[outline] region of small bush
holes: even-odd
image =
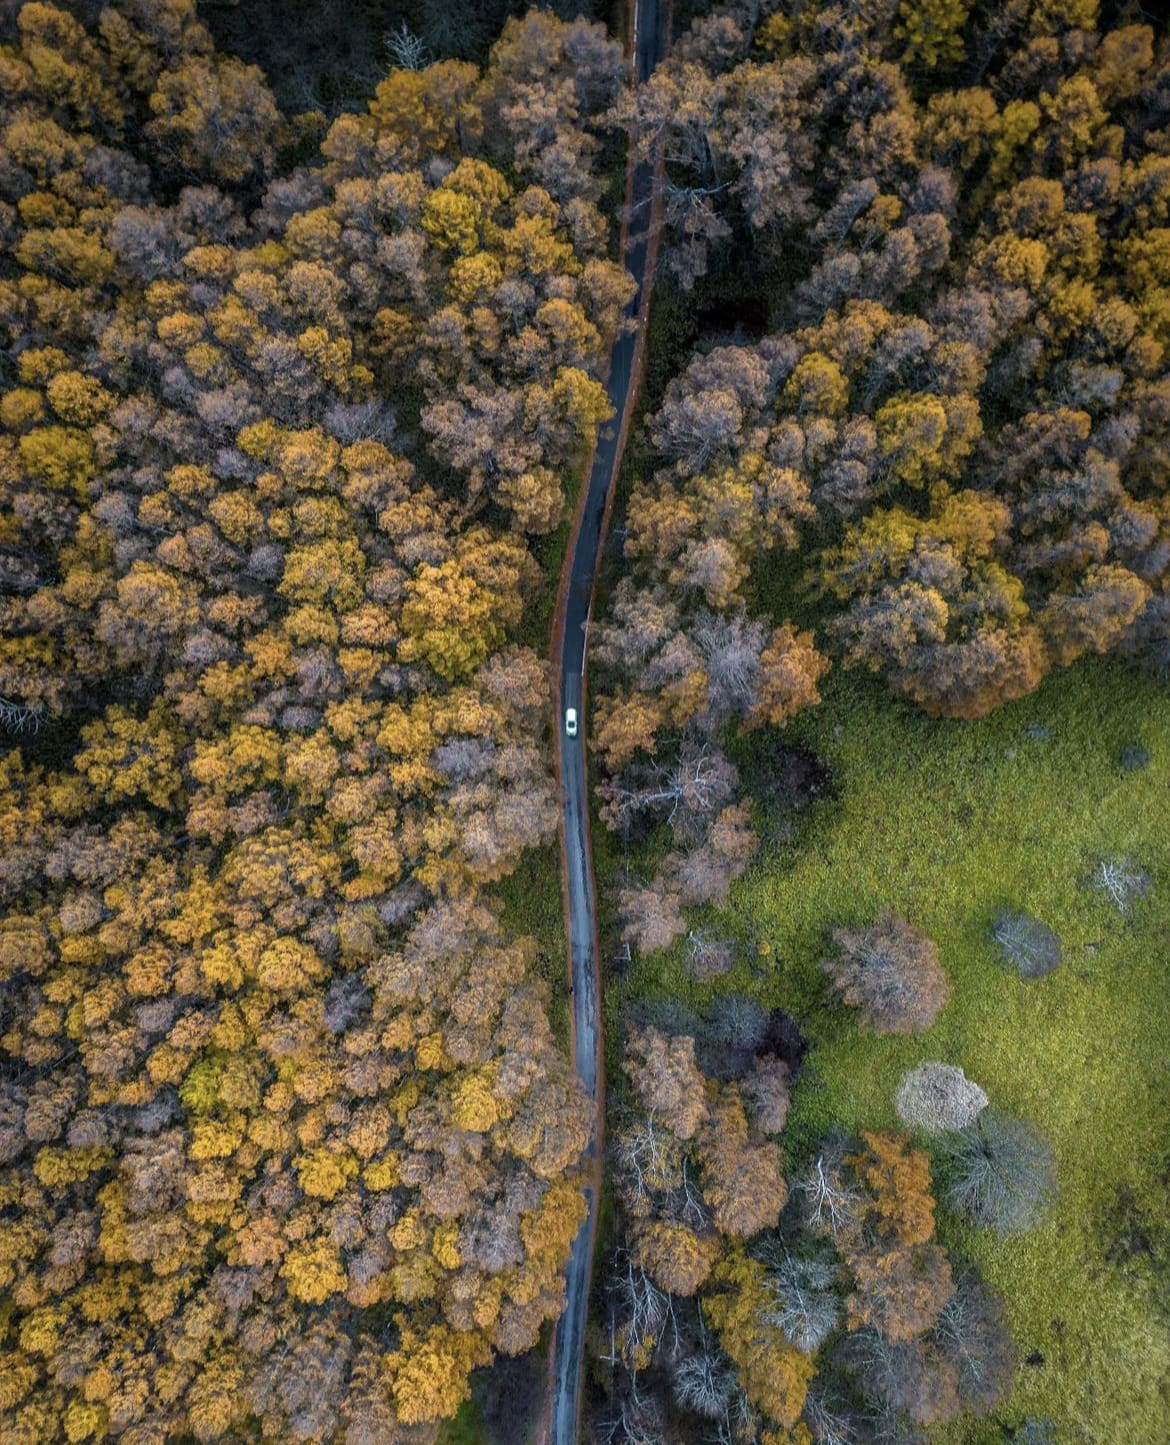
[[[808,1050],[808,1042],[797,1020],[783,1008],[773,1008],[769,1014],[768,1030],[763,1047],[765,1052],[775,1055],[785,1063],[792,1078],[798,1077],[803,1067],[803,1061]]]
[[[728,1080],[741,1078],[750,1068],[755,1054],[763,1042],[768,1028],[768,1015],[755,1001],[744,995],[729,992],[714,999],[698,1040],[698,1052],[703,1070],[709,1077]]]
[[[700,1016],[672,995],[659,994],[637,1000],[628,1011],[628,1022],[631,1027],[656,1029],[664,1034],[698,1036],[703,1026]]]
[[[1023,910],[1003,910],[996,915],[991,925],[991,937],[998,944],[1005,965],[1014,969],[1022,979],[1033,980],[1054,972],[1062,963],[1062,947],[1057,935],[1032,915]]]
[[[807,748],[782,745],[764,752],[751,769],[749,791],[767,812],[786,814],[801,810],[822,799],[831,798],[835,792],[833,777],[828,763]]]
[[[943,1148],[945,1198],[950,1206],[973,1222],[991,1227],[1003,1235],[1022,1231],[1037,1223],[1056,1191],[1056,1172],[1053,1154],[1042,1134],[1032,1124],[985,1109],[972,1124],[948,1137]]]
[[[1152,880],[1149,874],[1135,865],[1127,858],[1100,859],[1091,873],[1091,883],[1096,890],[1104,893],[1120,913],[1130,913],[1137,903],[1148,896],[1152,888]]]
[[[936,1061],[927,1061],[904,1073],[895,1097],[895,1106],[900,1119],[910,1127],[933,1133],[957,1131],[971,1124],[988,1103],[987,1095],[979,1085],[968,1079],[961,1068]]]
[[[1012,1445],[1057,1445],[1057,1438],[1053,1422],[1046,1419],[1031,1418],[1024,1421],[1011,1435]]]

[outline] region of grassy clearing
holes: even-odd
[[[486,1428],[478,1402],[472,1399],[465,1401],[455,1417],[443,1422],[440,1428],[437,1445],[483,1445],[488,1439]]]
[[[503,923],[512,934],[535,936],[539,949],[537,971],[549,986],[552,1001],[549,1014],[553,1031],[562,1047],[568,1048],[569,1030],[565,935],[562,905],[559,842],[555,839],[543,847],[526,851],[516,872],[493,887],[493,892],[503,900]]]
[[[1021,1358],[1040,1352],[1044,1364],[1021,1365],[1016,1393],[997,1416],[1008,1425],[1031,1413],[1053,1417],[1069,1445],[1170,1440],[1170,1332],[1155,1300],[1166,1288],[1146,1253],[1110,1259],[1117,1199],[1128,1191],[1135,1216],[1164,1238],[1170,1132],[1170,836],[1170,704],[1164,691],[1121,669],[1087,665],[1050,679],[1038,694],[975,724],[931,721],[864,680],[835,673],[822,706],[794,724],[785,740],[805,742],[833,764],[839,796],[797,819],[791,837],[771,849],[739,887],[720,925],[764,941],[766,950],[721,983],[798,1014],[812,1038],[809,1075],[796,1094],[787,1147],[796,1156],[833,1120],[855,1128],[896,1124],[892,1097],[902,1070],[924,1058],[959,1063],[1002,1109],[1032,1118],[1047,1132],[1058,1158],[1062,1195],[1048,1223],[1020,1239],[1001,1241],[940,1214],[940,1234],[955,1255],[972,1257],[1005,1295]],[[828,1000],[817,964],[831,923],[867,921],[884,905],[902,913],[936,939],[955,994],[933,1029],[908,1039],[863,1037],[851,1013]],[[1027,908],[1059,933],[1066,952],[1061,971],[1027,985],[1001,969],[986,930],[993,912],[1007,903]],[[1126,855],[1154,876],[1154,893],[1127,919],[1084,885],[1099,857]],[[700,1006],[710,993],[687,984],[675,952],[640,964],[625,986],[610,986],[610,1011],[631,995],[668,992]],[[1004,1439],[998,1424],[960,1425],[939,1438],[985,1445]],[[1117,759],[1132,742],[1150,750],[1150,766],[1126,772]],[[753,738],[744,773],[766,766],[765,740]]]

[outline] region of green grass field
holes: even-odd
[[[796,1013],[813,1041],[806,1078],[797,1089],[787,1140],[794,1157],[834,1120],[854,1128],[896,1124],[892,1098],[903,1069],[924,1058],[961,1064],[1001,1109],[1029,1117],[1044,1128],[1058,1156],[1061,1196],[1047,1223],[1023,1237],[1003,1241],[940,1213],[940,1233],[954,1256],[973,1258],[1005,1295],[1021,1360],[1038,1351],[1044,1364],[1020,1364],[1017,1391],[989,1423],[960,1423],[939,1438],[988,1445],[1027,1414],[1051,1416],[1067,1445],[1157,1445],[1170,1439],[1170,1323],[1155,1301],[1165,1297],[1170,1127],[1170,703],[1164,690],[1118,667],[1087,664],[1050,679],[1038,694],[976,723],[931,721],[866,680],[834,672],[821,707],[798,719],[783,740],[807,744],[832,764],[838,796],[796,816],[790,838],[770,848],[738,887],[718,925],[765,942],[765,952],[720,982]],[[868,921],[884,906],[902,913],[937,941],[954,997],[929,1032],[906,1038],[863,1037],[851,1012],[829,1001],[817,963],[830,924]],[[986,932],[993,913],[1007,903],[1027,908],[1060,934],[1066,959],[1059,973],[1027,985],[1000,967]],[[1127,918],[1085,883],[1098,858],[1124,855],[1153,875],[1153,893]],[[700,1005],[710,993],[688,984],[673,953],[641,963],[625,985],[610,989],[610,1015],[631,994],[669,992]],[[1127,1233],[1140,1242],[1119,1260],[1112,1249],[1122,1199],[1128,1200]],[[1150,751],[1149,766],[1127,772],[1118,762],[1122,747],[1136,742]],[[746,781],[766,763],[764,738],[742,757]]]

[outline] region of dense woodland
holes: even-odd
[[[457,36],[447,6],[358,7],[383,47],[376,59],[312,6],[301,37],[249,1],[120,0],[11,8],[0,18],[0,1259],[0,1440],[276,1440],[428,1445],[466,1396],[471,1371],[532,1348],[563,1306],[563,1266],[585,1210],[578,1172],[592,1113],[553,1030],[536,940],[508,930],[497,886],[556,831],[544,645],[523,627],[556,585],[541,563],[608,404],[599,378],[633,282],[614,260],[622,149],[665,158],[660,286],[676,308],[739,269],[768,313],[759,338],[709,338],[681,363],[647,419],[608,604],[592,635],[599,695],[590,720],[601,819],[654,856],[648,876],[620,878],[616,902],[626,949],[645,955],[683,938],[694,980],[726,974],[735,946],[687,912],[725,904],[759,848],[758,814],[730,754],[742,733],[777,731],[816,702],[830,668],[864,668],[932,714],[977,718],[1086,654],[1118,654],[1170,675],[1170,377],[1170,49],[1141,16],[1100,19],[1092,0],[731,4],[696,19],[648,86],[629,91],[621,45],[575,7],[470,6]],[[1010,1388],[1014,1353],[996,1294],[936,1239],[935,1198],[981,1226],[1011,1234],[1040,1219],[1056,1185],[1044,1135],[994,1107],[957,1070],[909,1079],[898,1109],[909,1129],[947,1135],[941,1173],[910,1135],[881,1128],[823,1138],[789,1178],[782,1140],[802,1051],[794,1020],[728,994],[701,1016],[659,1007],[621,1020],[610,1132],[615,1251],[594,1342],[610,1373],[592,1427],[604,1441],[915,1442],[931,1424],[988,1413]],[[929,1029],[951,992],[935,943],[889,911],[825,939],[825,985],[878,1034]],[[1005,937],[1040,974],[1049,946],[1032,920],[1006,918]]]
[[[12,742],[3,759],[1,1250],[4,1298],[0,1436],[7,1442],[242,1438],[426,1442],[464,1396],[469,1369],[529,1348],[562,1305],[562,1265],[585,1208],[573,1174],[591,1116],[551,1028],[533,940],[505,933],[490,888],[555,827],[543,658],[508,639],[543,580],[527,541],[559,523],[565,484],[608,406],[595,376],[630,282],[608,258],[590,121],[612,103],[625,73],[620,48],[599,26],[536,15],[505,30],[485,71],[463,61],[389,72],[362,114],[283,116],[258,70],[215,50],[190,0],[105,8],[90,29],[49,4],[24,5],[0,62],[0,309],[4,330],[1,695]]]

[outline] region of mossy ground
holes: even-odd
[[[1036,1120],[1055,1147],[1060,1197],[1046,1224],[1007,1241],[940,1213],[940,1234],[954,1256],[972,1258],[1004,1294],[1021,1361],[1016,1391],[991,1422],[958,1424],[940,1438],[989,1445],[1027,1414],[1054,1418],[1063,1441],[1097,1445],[1121,1440],[1150,1445],[1170,1439],[1170,1326],[1163,1311],[1170,1144],[1170,702],[1163,689],[1121,668],[1092,663],[1053,677],[1033,696],[978,722],[931,721],[866,680],[835,671],[820,706],[796,721],[783,740],[811,747],[833,767],[837,796],[791,818],[791,835],[772,844],[741,883],[717,924],[751,941],[748,959],[718,987],[737,989],[798,1015],[813,1044],[785,1139],[792,1163],[834,1121],[855,1128],[897,1124],[892,1098],[903,1069],[925,1058],[961,1064],[1000,1108]],[[903,914],[937,940],[954,997],[930,1031],[903,1039],[864,1036],[851,1012],[829,1000],[817,962],[831,924],[867,921],[884,906]],[[1064,945],[1064,967],[1046,979],[1026,984],[1002,968],[987,928],[998,907],[1025,907],[1058,932]],[[626,982],[609,988],[610,1017],[632,996],[668,993],[700,1007],[711,993],[687,982],[677,950],[640,963]],[[1153,877],[1153,892],[1126,918],[1085,881],[1097,859],[1126,855]],[[767,765],[768,738],[757,736],[741,759],[747,783]],[[1149,766],[1127,772],[1118,761],[1124,746],[1137,743],[1150,751]],[[1128,1227],[1117,1226],[1122,1199]]]
[[[482,1445],[487,1439],[486,1429],[478,1403],[474,1400],[467,1400],[454,1418],[444,1421],[440,1431],[438,1445]]]

